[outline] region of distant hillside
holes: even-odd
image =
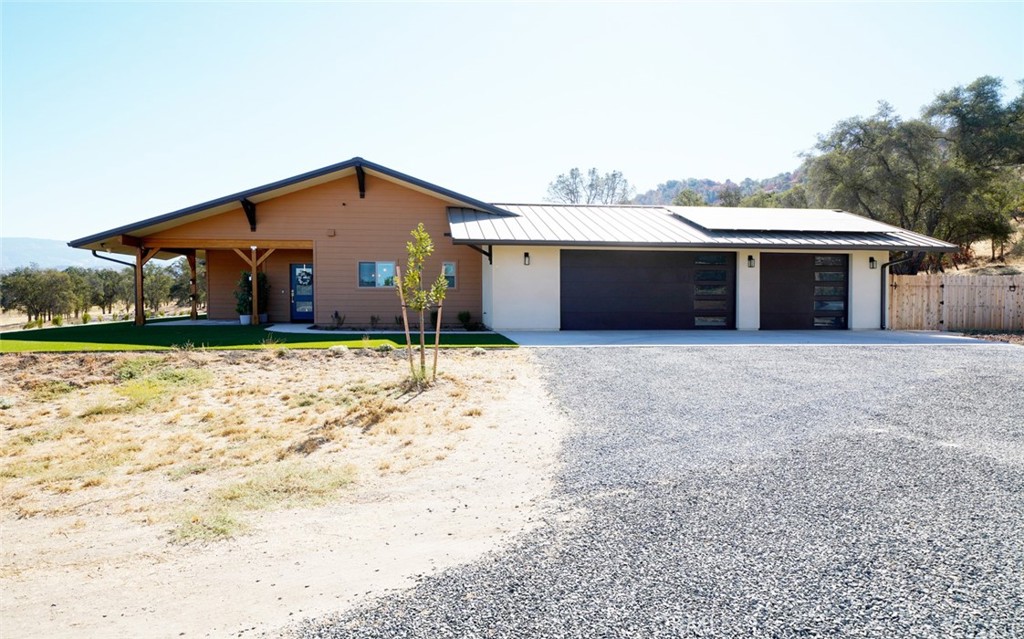
[[[70,248],[65,241],[34,238],[0,237],[0,272],[7,272],[16,268],[36,264],[42,268],[56,268],[61,269],[71,266],[91,268],[104,268],[117,266],[93,257],[89,251]]]
[[[638,195],[633,200],[635,204],[656,205],[671,204],[674,198],[683,190],[690,189],[705,197],[709,204],[714,204],[718,199],[719,192],[727,185],[738,185],[744,197],[760,191],[771,193],[781,193],[806,180],[803,170],[798,171],[782,173],[770,178],[755,180],[747,178],[738,184],[729,180],[722,182],[706,179],[689,178],[684,180],[670,180],[659,185],[654,189]]]

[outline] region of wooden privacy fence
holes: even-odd
[[[970,330],[1024,330],[1024,276],[979,276],[938,274],[890,275],[889,290],[889,328],[896,330],[934,330],[947,331]]]

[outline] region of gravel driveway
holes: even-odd
[[[511,547],[340,617],[307,620],[299,634],[309,637],[626,637],[729,636],[1024,637],[1024,347],[992,346],[702,346],[669,348],[553,349],[535,352],[548,374],[548,385],[578,427],[565,445],[556,504],[542,525]]]

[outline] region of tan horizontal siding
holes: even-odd
[[[253,234],[241,209],[169,229],[156,236],[201,239],[238,239],[258,245],[260,240],[314,240],[312,258],[309,251],[277,250],[263,265],[271,286],[270,321],[290,321],[288,264],[310,262],[314,264],[314,308],[316,324],[330,325],[334,311],[346,317],[346,326],[368,326],[371,314],[380,316],[382,325],[391,325],[402,310],[395,290],[358,288],[358,261],[393,261],[404,268],[406,242],[411,241],[410,231],[421,221],[435,243],[435,252],[427,262],[425,280],[433,281],[445,260],[457,262],[457,288],[448,292],[445,317],[455,325],[457,313],[466,310],[478,321],[481,314],[481,255],[467,247],[453,245],[445,235],[448,231],[445,202],[387,181],[367,176],[366,199],[360,199],[354,175],[257,204],[257,231]],[[231,251],[208,250],[209,316],[213,319],[236,318],[233,290],[245,263]]]

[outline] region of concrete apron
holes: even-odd
[[[523,347],[612,347],[645,346],[724,345],[957,345],[989,345],[993,343],[956,334],[936,332],[882,331],[691,331],[506,331],[501,333]]]

